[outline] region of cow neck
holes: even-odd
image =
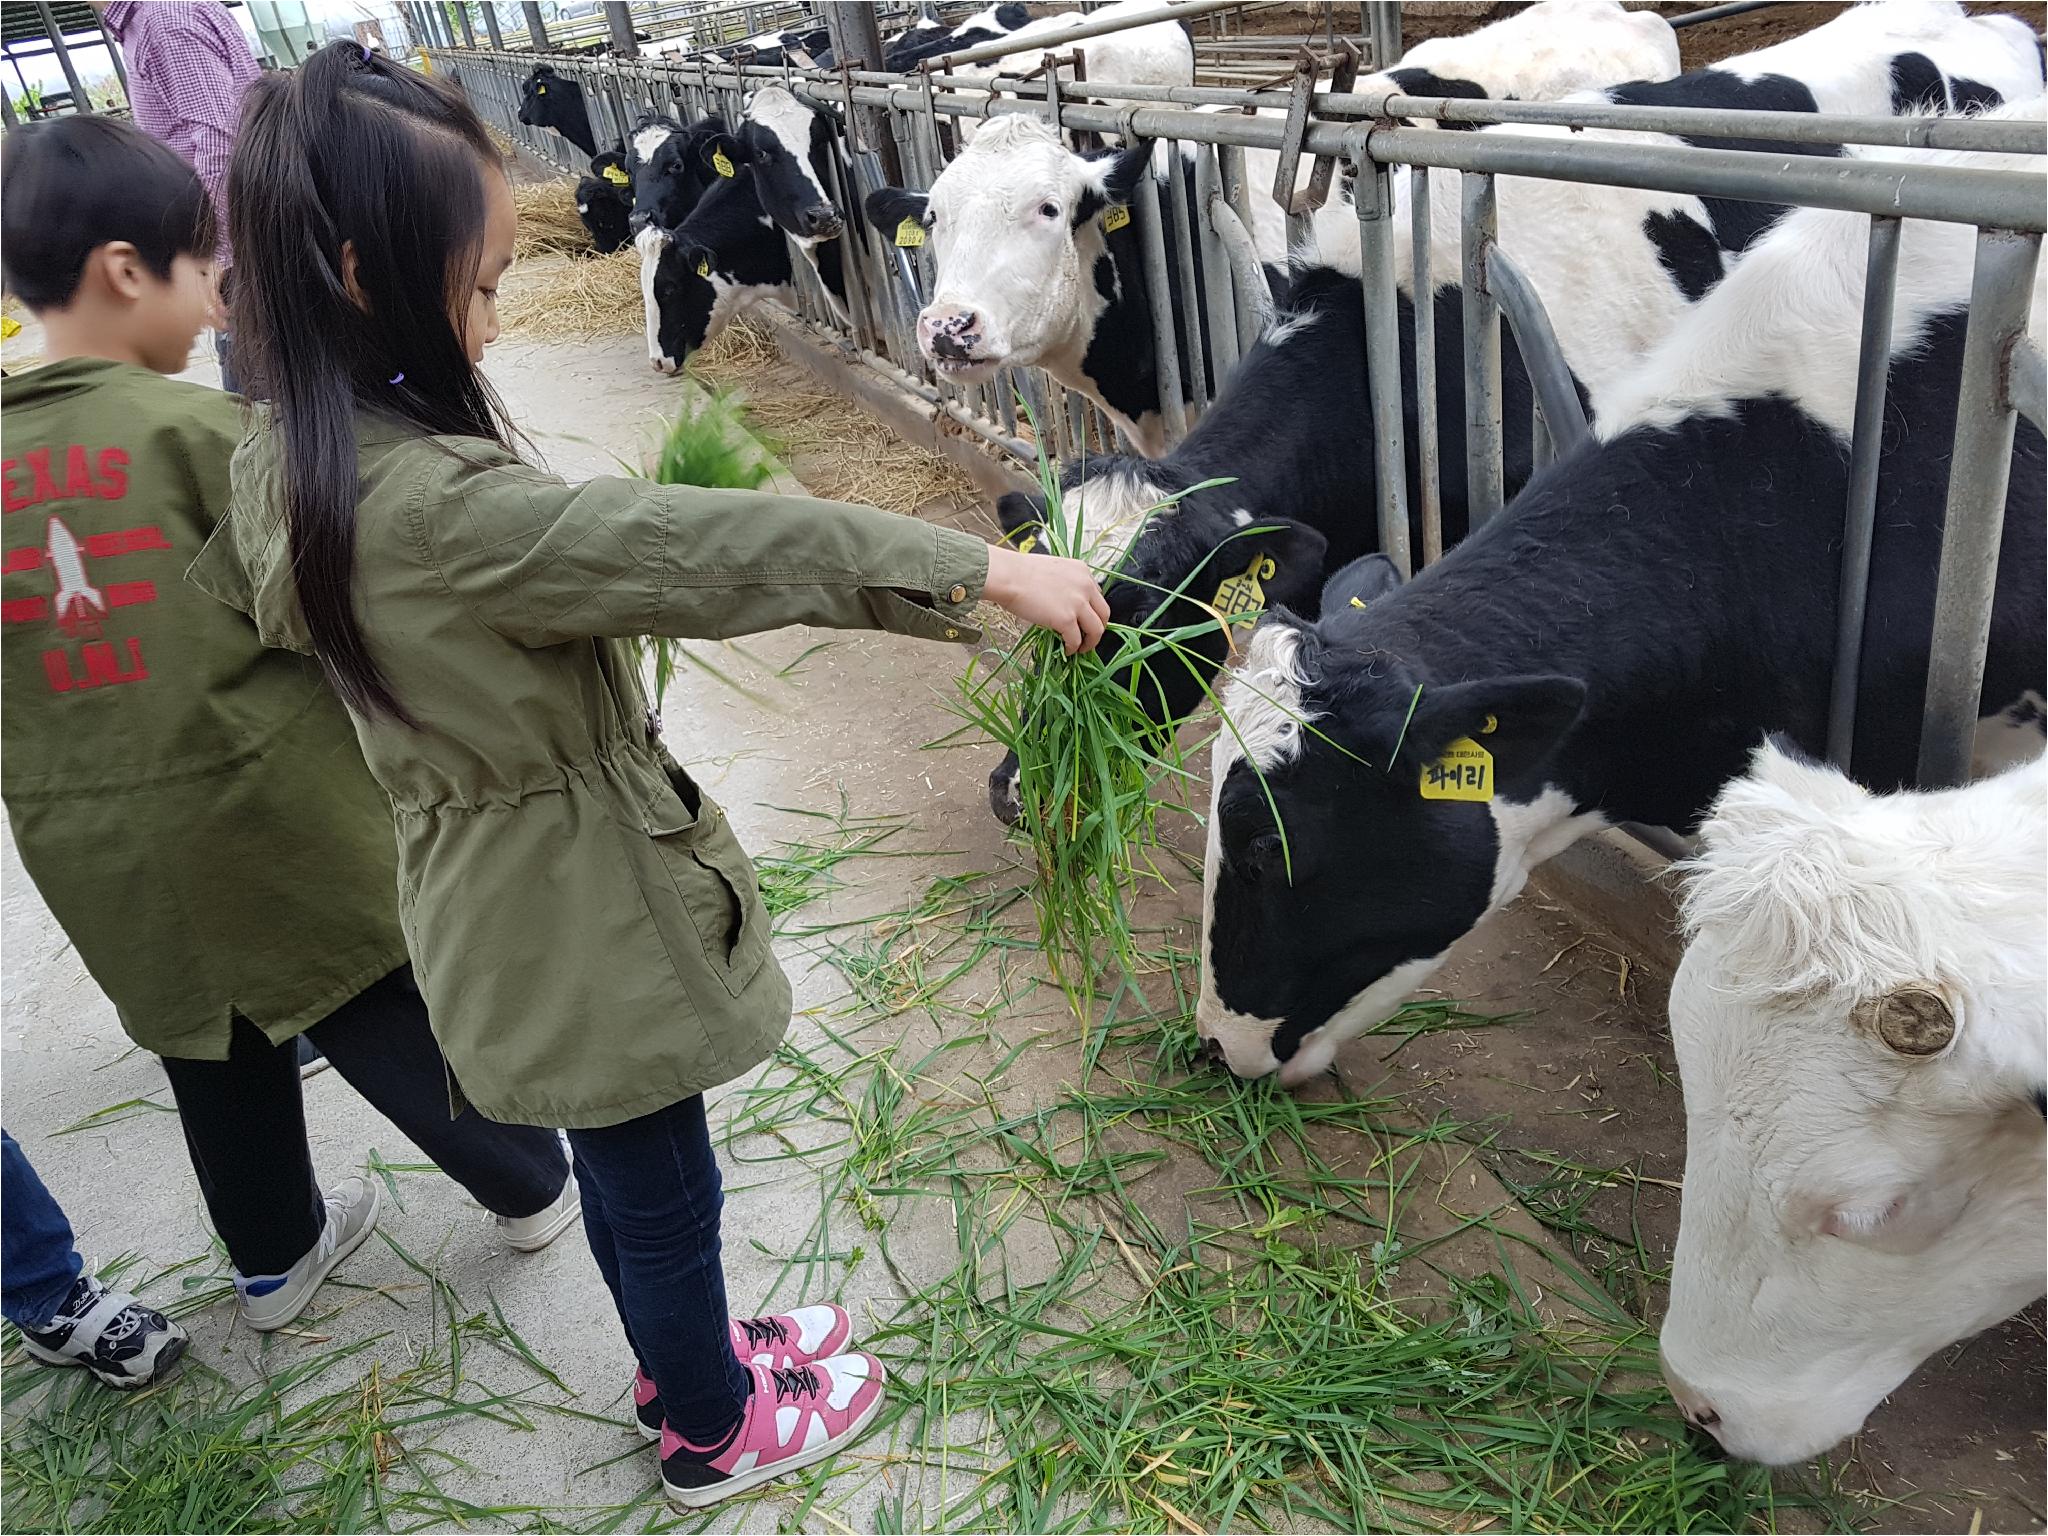
[[[1586,683],[1586,711],[1542,775],[1583,810],[1599,810],[1609,818],[1684,827],[1696,819],[1766,729],[1813,728],[1805,700],[1824,698],[1833,642],[1835,552],[1846,480],[1841,449],[1833,436],[1782,400],[1746,401],[1728,417],[1693,418],[1667,431],[1638,430],[1550,467],[1504,512],[1429,570],[1349,623],[1339,614],[1325,627],[1338,651],[1394,656],[1427,685],[1525,674],[1564,674]]]

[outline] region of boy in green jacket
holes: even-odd
[[[339,1072],[493,1213],[511,1247],[538,1248],[576,1219],[579,1200],[555,1132],[448,1114],[445,1069],[411,973],[400,923],[391,810],[316,666],[264,646],[254,624],[185,583],[182,572],[227,509],[229,459],[244,426],[237,397],[162,376],[182,369],[212,304],[213,215],[195,173],[171,150],[115,119],[80,115],[27,126],[7,136],[0,200],[6,283],[42,320],[49,363],[4,382],[4,462],[0,462],[5,708],[0,717],[0,789],[23,864],[135,1043],[162,1056],[208,1211],[234,1265],[242,1316],[258,1330],[284,1326],[375,1223],[376,1186],[357,1177],[320,1192],[308,1149],[293,1037],[311,1033]],[[28,1320],[29,1338],[65,1338],[34,1354],[117,1378],[93,1352],[106,1306],[85,1275],[50,1318]],[[59,1270],[78,1261],[52,1223],[41,1241]],[[5,1209],[14,1268],[16,1201]]]

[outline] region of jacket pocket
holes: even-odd
[[[769,925],[752,865],[720,812],[679,769],[667,773],[674,794],[659,796],[648,806],[644,825],[707,960],[729,993],[737,996],[758,971],[769,952]]]

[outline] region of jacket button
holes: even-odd
[[[958,638],[959,632],[957,628],[949,627],[944,632],[946,638],[950,640]]]
[[[962,584],[956,584],[949,593],[949,601],[955,604],[963,603],[967,597],[967,588]]]

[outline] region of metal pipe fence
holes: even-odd
[[[1871,119],[1565,103],[1481,102],[1319,89],[1125,86],[1095,80],[959,78],[939,68],[914,76],[643,59],[550,58],[559,72],[582,83],[600,144],[624,135],[641,109],[738,115],[745,91],[785,82],[846,118],[851,105],[878,109],[902,160],[907,186],[928,190],[958,146],[957,123],[1020,112],[1111,140],[1163,144],[1167,166],[1191,166],[1191,180],[1140,178],[1136,207],[1167,444],[1189,431],[1273,311],[1250,237],[1256,200],[1278,190],[1245,166],[1246,152],[1345,160],[1354,178],[1370,395],[1377,482],[1369,490],[1382,548],[1404,569],[1440,558],[1443,547],[1433,304],[1414,304],[1415,413],[1404,414],[1394,252],[1407,242],[1417,295],[1431,293],[1431,271],[1452,260],[1462,276],[1466,475],[1472,527],[1499,511],[1504,497],[1500,322],[1505,315],[1532,382],[1536,462],[1571,453],[1589,431],[1541,297],[1496,240],[1495,178],[1529,177],[1850,211],[1870,218],[1872,231],[1845,532],[1829,754],[1846,765],[1851,745],[1900,219],[1931,219],[1977,226],[1979,252],[1949,490],[1924,719],[1921,778],[1953,783],[1969,768],[2015,421],[2040,424],[2048,388],[2042,353],[2024,336],[2027,300],[2048,214],[2040,175],[2001,168],[1767,153],[1748,149],[1514,131],[1519,126],[2038,155],[2048,151],[2041,125],[1960,119]],[[1042,451],[1070,456],[1110,445],[1102,410],[1035,369],[1006,368],[993,384],[963,388],[935,376],[915,348],[915,317],[934,281],[930,249],[900,249],[858,217],[849,220],[845,312],[805,275],[799,310],[882,382],[1025,470]],[[445,55],[487,119],[543,161],[569,168],[561,140],[517,125],[518,85],[534,55],[466,49]],[[1431,249],[1428,182],[1453,170],[1462,176],[1463,237],[1457,254]],[[853,145],[840,189],[855,208],[880,181],[872,148]],[[1411,420],[1418,431],[1418,549],[1411,550],[1405,443]],[[1398,46],[1398,17],[1367,6],[1372,39],[1390,60]],[[1485,135],[1403,126],[1398,119],[1504,125]],[[1395,186],[1410,177],[1413,228],[1397,231]],[[1170,268],[1183,296],[1178,318],[1170,305]]]

